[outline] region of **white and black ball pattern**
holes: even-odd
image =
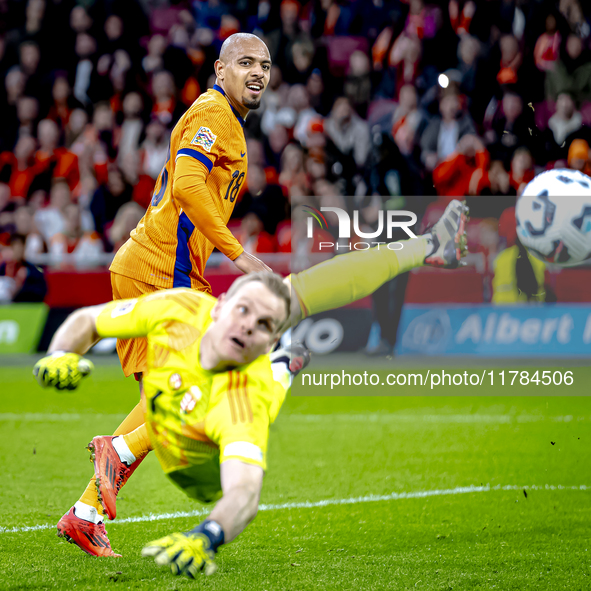
[[[575,266],[591,260],[591,177],[575,170],[565,169],[555,169],[537,175],[527,186],[517,202],[516,211],[518,237],[525,247],[536,257],[546,262],[566,266]]]

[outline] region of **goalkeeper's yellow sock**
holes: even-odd
[[[304,317],[346,305],[373,293],[382,285],[397,276],[414,268],[422,266],[428,253],[428,242],[425,237],[400,241],[403,246],[402,250],[391,250],[384,244],[369,250],[353,252],[337,256],[290,277],[291,284],[298,298]]]
[[[142,424],[142,425],[130,433],[123,435],[123,438],[131,453],[135,456],[136,460],[141,460],[147,453],[153,449],[150,440],[145,423]]]

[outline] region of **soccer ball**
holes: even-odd
[[[573,266],[578,265],[591,258],[591,177],[575,170],[565,169],[555,169],[537,175],[526,187],[516,206],[517,234],[522,244],[535,256],[544,262],[557,264],[563,266]]]

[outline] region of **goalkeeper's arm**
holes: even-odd
[[[244,463],[236,459],[231,459],[223,462],[220,467],[220,476],[223,493],[222,497],[207,519],[217,522],[221,526],[224,533],[224,542],[228,543],[241,533],[257,514],[264,473],[261,467]]]
[[[75,353],[81,355],[85,353],[101,338],[97,331],[97,318],[107,304],[103,304],[90,307],[82,308],[72,313],[57,330],[52,339],[48,349],[48,353],[53,353],[57,351],[65,351]]]
[[[142,551],[142,555],[154,557],[157,564],[169,565],[173,574],[184,574],[194,579],[202,569],[207,575],[216,571],[215,554],[220,546],[231,541],[244,530],[257,514],[264,471],[261,467],[244,463],[238,460],[232,459],[221,463],[220,473],[223,496],[206,520],[189,532],[173,534],[147,544]]]

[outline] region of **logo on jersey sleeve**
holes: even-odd
[[[131,312],[137,303],[137,299],[132,300],[124,302],[119,304],[114,307],[111,313],[111,318],[115,319],[116,318],[127,314]]]
[[[208,127],[200,127],[196,134],[191,142],[192,145],[197,145],[201,146],[209,152],[210,152],[217,138]]]

